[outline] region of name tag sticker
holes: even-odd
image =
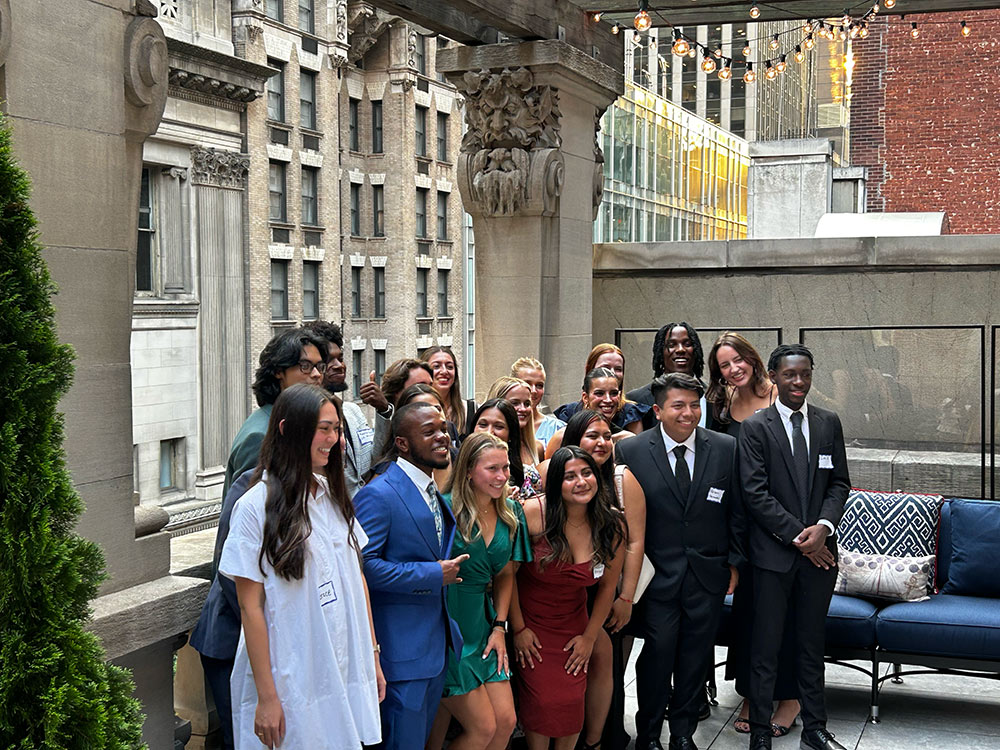
[[[725,490],[720,488],[710,487],[708,491],[707,497],[708,501],[717,503],[721,503]]]
[[[372,428],[367,426],[363,426],[358,431],[358,438],[361,445],[368,445],[373,443],[374,436],[374,432]]]
[[[593,567],[593,578],[598,579],[602,577],[605,571],[605,566],[602,562]]]
[[[819,454],[818,459],[818,469],[832,469],[834,468],[832,459],[832,455]]]
[[[328,581],[319,585],[318,590],[321,607],[333,602],[337,601],[337,596],[332,582]]]

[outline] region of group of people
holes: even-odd
[[[643,640],[636,664],[636,748],[662,748],[663,723],[668,723],[670,750],[695,750],[696,725],[709,709],[705,686],[713,671],[716,633],[725,596],[732,593],[735,635],[727,660],[727,674],[745,700],[732,728],[750,735],[750,749],[763,750],[801,719],[803,749],[841,750],[826,724],[824,701],[824,623],[836,577],[835,531],[850,487],[842,429],[837,414],[808,403],[814,357],[801,345],[779,345],[765,363],[740,334],[724,332],[705,356],[697,331],[685,322],[665,324],[654,337],[651,383],[624,393],[625,356],[611,343],[595,346],[584,366],[581,399],[549,412],[543,405],[546,371],[539,360],[524,356],[492,384],[483,404],[462,397],[455,355],[442,346],[390,364],[379,383],[372,372],[359,392],[375,413],[371,424],[357,403],[339,398],[347,383],[340,327],[320,322],[278,333],[262,351],[252,390],[259,406],[235,437],[227,467],[211,589],[190,642],[199,652],[219,713],[224,746],[239,748],[503,749],[522,731],[528,750],[625,748],[623,672],[635,636]]]

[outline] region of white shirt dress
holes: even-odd
[[[318,492],[307,501],[313,531],[308,539],[303,578],[294,582],[279,577],[263,557],[264,576],[257,562],[262,545],[267,487],[263,481],[254,486],[236,502],[232,515],[231,528],[221,556],[219,571],[230,578],[240,577],[263,583],[272,675],[285,718],[286,733],[280,748],[291,750],[352,750],[381,741],[373,646],[367,612],[360,560],[349,542],[348,525],[337,507],[331,504],[324,477],[317,476]],[[245,643],[245,633],[241,633],[231,681],[234,738],[236,750],[260,750],[263,746],[253,730],[258,697]],[[361,525],[354,522],[354,532],[361,549],[368,542]]]

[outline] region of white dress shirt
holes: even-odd
[[[774,403],[782,422],[793,455],[794,455],[793,428],[791,417],[794,411],[783,403],[780,399],[776,399]],[[810,449],[810,437],[808,415],[808,404],[804,401],[799,411],[803,416],[801,428],[806,443],[807,449]],[[827,527],[831,535],[835,534],[836,529],[830,520],[820,518],[817,523]]]
[[[397,457],[396,463],[414,484],[422,495],[426,497],[431,487],[437,490],[432,476],[427,474],[426,472],[402,457]]]
[[[696,430],[692,431],[691,435],[683,442],[679,443],[671,438],[666,432],[662,424],[659,427],[664,444],[671,472],[676,476],[676,462],[677,458],[673,451],[679,445],[683,445],[686,447],[685,458],[689,471],[689,475],[693,480],[694,474],[695,452],[695,442]]]

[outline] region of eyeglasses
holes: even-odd
[[[314,368],[322,375],[327,368],[327,363],[322,361],[317,362],[313,362],[307,359],[302,359],[297,364],[301,372],[305,374],[310,374]]]

